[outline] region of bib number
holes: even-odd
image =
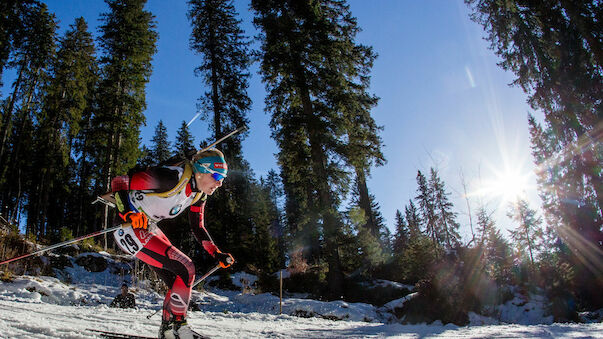
[[[131,255],[135,256],[143,247],[142,243],[140,241],[137,236],[136,236],[132,227],[125,227],[127,228],[122,228],[113,233],[117,244],[123,251]]]

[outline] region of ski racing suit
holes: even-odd
[[[197,190],[190,166],[187,162],[183,167],[173,166],[151,167],[128,175],[114,178],[111,184],[120,218],[116,218],[116,224],[126,222],[128,213],[145,213],[150,225],[147,229],[141,228],[125,227],[114,232],[115,241],[121,249],[148,264],[154,269],[169,288],[163,304],[163,321],[181,321],[185,319],[195,276],[195,267],[191,259],[174,246],[156,225],[160,220],[174,218],[189,207],[189,222],[194,236],[207,252],[214,257],[220,252],[205,227],[203,215],[207,195]]]

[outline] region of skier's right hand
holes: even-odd
[[[124,221],[129,222],[130,222],[133,228],[136,229],[141,229],[146,230],[148,227],[148,220],[147,216],[143,213],[141,213],[131,212],[131,211],[126,213],[123,217]]]
[[[231,266],[234,262],[235,261],[233,257],[230,253],[223,253],[219,251],[215,253],[215,258],[218,259],[219,263],[222,268],[227,268]]]

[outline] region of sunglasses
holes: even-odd
[[[222,180],[226,178],[225,176],[219,173],[215,172],[211,173],[212,178],[217,181],[218,181]]]
[[[226,178],[226,176],[220,173],[209,168],[210,165],[206,163],[203,163],[199,165],[201,166],[210,173],[211,173],[212,178],[217,181],[218,181],[222,180]]]

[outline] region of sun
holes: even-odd
[[[492,185],[493,192],[498,194],[504,202],[508,202],[515,201],[519,198],[524,198],[528,189],[530,174],[525,174],[515,169],[511,169],[500,173],[496,173],[496,177]]]
[[[474,195],[478,195],[483,197],[500,199],[500,204],[505,205],[511,202],[515,202],[518,198],[525,199],[530,188],[530,180],[532,173],[523,171],[521,167],[508,167],[502,170],[493,170],[492,177],[481,184],[479,189],[473,192]]]

